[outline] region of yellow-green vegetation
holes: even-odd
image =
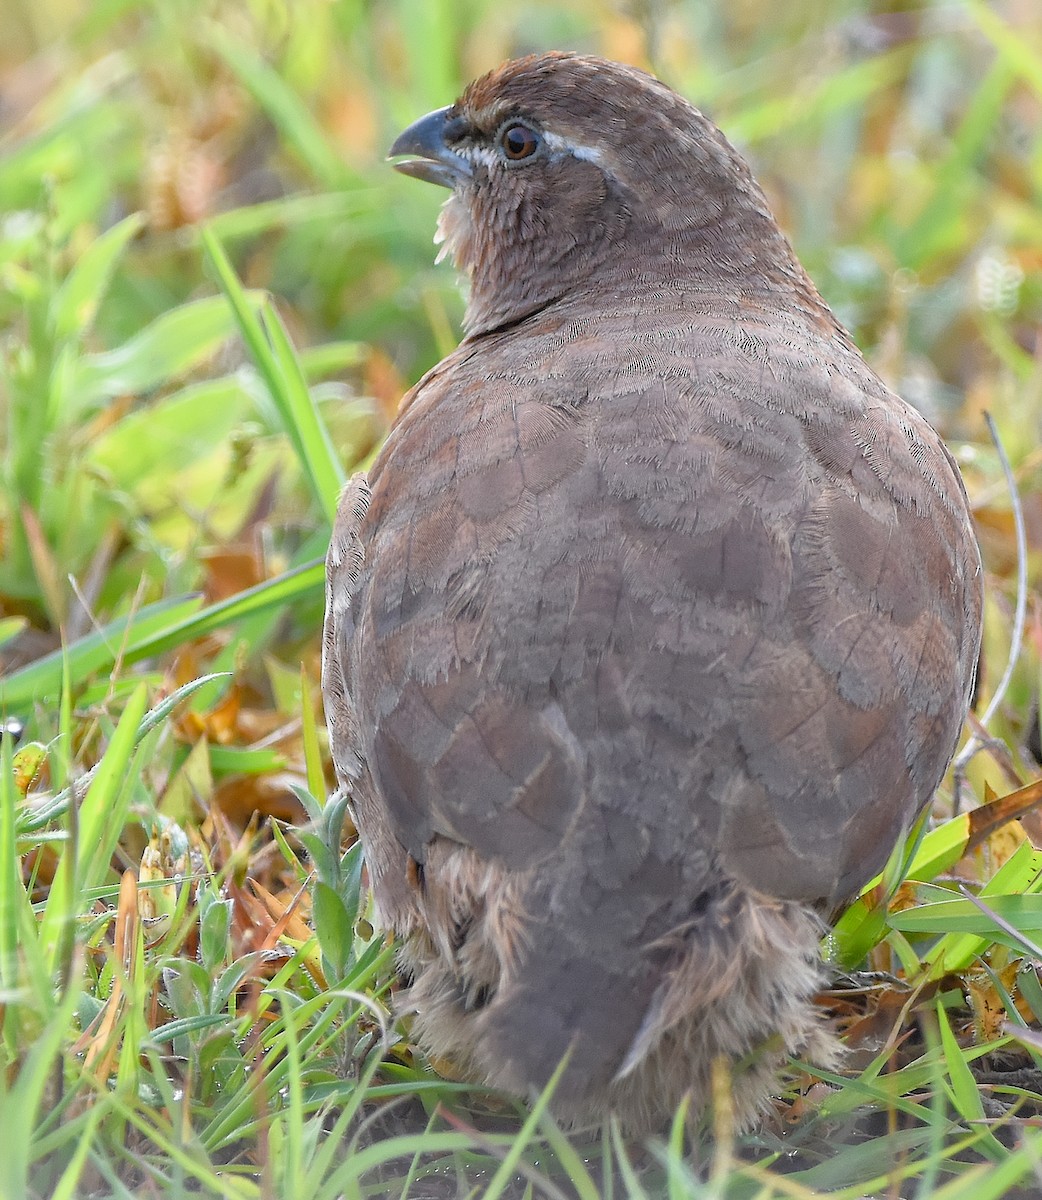
[[[1004,0],[910,4],[680,0],[557,0],[510,7],[491,0],[0,0],[0,717],[0,1197],[325,1197],[398,1196],[940,1197],[985,1200],[1042,1191],[1042,853],[1038,546],[1042,519],[1042,33],[1035,4]],[[978,715],[993,707],[958,790],[948,781],[927,824],[842,920],[831,943],[838,984],[823,1000],[852,1046],[847,1073],[826,1078],[801,1070],[760,1133],[729,1138],[723,1079],[714,1135],[692,1148],[680,1113],[672,1135],[646,1150],[607,1130],[590,1142],[558,1130],[540,1103],[528,1114],[452,1080],[450,1065],[424,1063],[388,1018],[393,952],[368,921],[359,850],[341,801],[330,801],[317,678],[322,557],[339,482],[378,446],[403,389],[453,344],[462,307],[450,269],[432,264],[437,196],[386,169],[383,150],[408,120],[451,99],[466,80],[516,53],[553,47],[589,50],[650,67],[707,110],[750,157],[811,274],[882,375],[940,426],[962,463],[980,527],[989,597]],[[1016,484],[1009,487],[983,413],[993,414]],[[1014,644],[1023,640],[1007,687],[1000,684]]]

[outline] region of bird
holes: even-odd
[[[406,394],[382,450],[341,492],[327,559],[322,688],[333,763],[362,841],[377,920],[398,938],[402,1006],[418,1044],[465,1076],[526,1100],[553,1082],[551,1109],[574,1128],[615,1118],[633,1134],[662,1129],[686,1096],[689,1116],[706,1113],[722,1063],[737,1128],[761,1121],[788,1056],[835,1065],[841,1045],[813,1001],[826,976],[820,942],[833,916],[870,880],[930,803],[956,747],[967,711],[981,636],[982,569],[965,488],[953,457],[923,416],[880,381],[810,281],[744,159],[699,109],[644,70],[587,55],[552,51],[509,61],[471,83],[457,101],[410,124],[389,150],[400,173],[449,189],[435,236],[468,288],[462,341]]]

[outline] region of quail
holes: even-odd
[[[456,103],[420,118],[390,148],[400,172],[450,189],[437,235],[469,284],[464,339],[404,397],[397,420],[372,467],[343,490],[328,556],[322,684],[336,774],[352,803],[379,920],[397,934],[415,1037],[477,1079],[527,1097],[564,1062],[552,1103],[565,1120],[593,1123],[612,1113],[632,1132],[661,1127],[686,1093],[696,1114],[706,1105],[714,1059],[731,1065],[737,1124],[755,1123],[787,1054],[834,1062],[837,1044],[811,1002],[823,976],[819,947],[825,920],[875,874],[931,798],[957,745],[981,640],[982,574],[964,487],[953,459],[927,421],[878,379],[808,279],[744,160],[706,116],[648,73],[593,57],[552,52],[509,62],[471,84]]]

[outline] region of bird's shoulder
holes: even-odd
[[[587,487],[604,507],[635,501],[650,521],[676,525],[697,501],[755,505],[780,517],[803,509],[809,493],[833,483],[862,502],[962,519],[964,493],[961,478],[940,438],[920,414],[886,388],[831,318],[788,309],[754,297],[729,297],[660,289],[638,297],[606,298],[603,311],[570,305],[497,333],[466,341],[419,382],[403,401],[401,416],[369,476],[375,499],[366,524],[373,533],[452,515],[481,558],[501,536],[513,537],[537,498],[543,514],[555,492],[570,503]]]

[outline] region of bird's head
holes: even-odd
[[[440,218],[438,238],[472,285],[465,324],[472,334],[518,320],[559,299],[593,286],[602,294],[614,287],[655,286],[674,280],[754,279],[791,260],[791,252],[744,160],[707,118],[670,88],[638,69],[587,56],[551,52],[509,62],[471,84],[455,104],[428,114],[406,129],[391,147],[390,157],[411,156],[395,164],[403,173],[453,189]]]

